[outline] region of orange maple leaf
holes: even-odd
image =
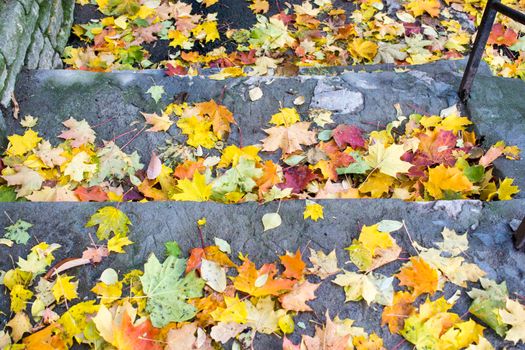
[[[237,124],[232,114],[225,106],[217,104],[213,99],[207,102],[197,103],[196,102],[195,107],[198,108],[202,116],[208,116],[212,123],[213,132],[217,135],[220,141],[223,136],[231,131],[230,124]]]
[[[400,281],[399,286],[406,286],[413,289],[412,294],[416,297],[424,293],[434,294],[437,290],[438,284],[438,275],[437,271],[431,267],[420,257],[411,257],[410,260],[411,264],[409,265],[405,264],[401,269],[399,273],[395,275]]]
[[[271,188],[275,185],[281,183],[281,178],[279,175],[280,170],[280,166],[270,160],[266,160],[262,165],[263,175],[256,180],[257,185],[259,188],[258,192],[259,194],[259,198],[263,198],[264,194]]]
[[[197,161],[187,160],[180,164],[176,167],[173,174],[176,178],[181,179],[192,179],[195,171],[203,172],[207,168],[203,165],[204,159],[200,157]]]
[[[283,277],[290,278],[294,278],[299,280],[303,278],[306,265],[302,259],[301,250],[297,249],[296,253],[293,255],[287,252],[285,255],[280,256],[281,262],[285,268],[285,270],[282,275]]]
[[[240,291],[244,292],[256,297],[271,295],[277,296],[289,291],[293,288],[297,281],[288,279],[278,278],[274,278],[277,273],[277,269],[275,264],[265,264],[258,270],[256,269],[256,265],[246,257],[243,263],[238,269],[238,276],[232,278],[235,288]]]
[[[401,291],[394,294],[393,302],[391,306],[387,306],[383,309],[382,318],[382,325],[388,324],[389,329],[391,333],[398,333],[404,326],[405,318],[409,316],[415,309],[412,304],[415,300],[414,296],[408,292]]]
[[[25,346],[26,350],[64,350],[69,348],[66,343],[63,337],[64,336],[62,326],[58,323],[53,323],[43,329],[24,338],[22,342]]]
[[[220,251],[219,247],[214,245],[215,246],[208,246],[204,248],[194,248],[190,251],[190,255],[188,259],[186,269],[186,273],[200,267],[203,258],[207,260],[213,261],[217,263],[222,266],[232,267],[236,267],[236,264],[232,262],[230,258],[224,252]]]

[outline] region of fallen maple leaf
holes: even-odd
[[[274,127],[264,130],[268,135],[268,137],[262,140],[263,144],[263,151],[274,151],[280,148],[285,153],[292,153],[302,149],[301,145],[311,145],[316,143],[315,132],[307,130],[309,129],[311,123],[307,122],[298,122],[287,127],[281,126]]]
[[[71,118],[61,123],[70,130],[63,131],[58,137],[68,140],[72,140],[70,145],[74,147],[79,147],[90,143],[94,143],[96,136],[95,132],[93,130],[85,120],[79,121],[73,118]]]
[[[303,282],[295,285],[291,291],[279,297],[282,307],[286,310],[300,312],[312,311],[311,307],[304,302],[316,299],[315,292],[320,285],[321,284],[315,284],[308,281]]]
[[[153,126],[148,129],[145,131],[152,132],[158,132],[162,131],[166,132],[171,126],[174,122],[170,120],[169,115],[164,115],[160,116],[156,113],[147,113],[141,112],[141,113],[144,117],[146,121],[146,123],[151,125]]]
[[[418,296],[424,293],[434,294],[437,290],[438,286],[438,274],[436,270],[432,268],[420,257],[410,257],[410,264],[405,264],[401,269],[399,273],[395,275],[400,281],[399,285],[411,287],[413,296]]]

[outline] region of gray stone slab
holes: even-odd
[[[465,255],[466,259],[477,264],[488,273],[489,278],[507,282],[510,293],[525,294],[525,253],[513,249],[509,222],[525,216],[525,199],[506,202],[482,203],[478,201],[454,201],[423,203],[409,203],[396,200],[331,200],[319,201],[324,207],[325,219],[317,222],[302,219],[304,201],[288,201],[281,203],[279,211],[284,223],[276,229],[264,232],[261,222],[262,214],[277,211],[278,203],[263,205],[248,203],[237,205],[225,205],[210,203],[175,202],[121,203],[118,207],[129,216],[132,222],[130,238],[137,243],[127,248],[128,254],[113,255],[97,266],[86,266],[69,271],[79,277],[82,295],[94,296],[88,292],[91,284],[104,269],[111,266],[121,272],[141,267],[151,252],[162,257],[165,241],[177,240],[184,251],[200,245],[195,221],[206,215],[207,223],[203,231],[206,244],[212,244],[214,236],[226,239],[231,243],[233,251],[242,251],[258,264],[275,260],[287,250],[294,251],[299,248],[308,256],[308,247],[329,251],[335,248],[340,265],[349,270],[355,270],[352,264],[345,264],[349,257],[344,249],[357,236],[361,226],[373,224],[383,219],[404,220],[412,238],[424,246],[432,246],[433,242],[441,241],[440,232],[444,226],[469,234],[470,248]],[[84,228],[85,221],[102,205],[91,203],[0,203],[0,228],[11,224],[4,212],[13,220],[22,219],[35,225],[29,230],[33,237],[27,247],[18,245],[13,248],[0,246],[0,255],[6,257],[26,256],[31,244],[41,241],[60,243],[62,247],[56,254],[57,261],[63,258],[80,256],[82,251],[90,242],[89,234],[94,235],[94,230]],[[341,288],[326,280],[317,291],[318,298],[311,304],[315,313],[304,313],[295,319],[308,325],[305,331],[298,330],[291,338],[297,341],[301,333],[313,334],[313,324],[310,320],[322,322],[325,311],[330,310],[332,316],[349,317],[356,320],[355,325],[378,333],[385,341],[386,348],[391,349],[402,338],[390,334],[386,327],[380,327],[381,307],[367,307],[365,302],[344,303],[344,294]],[[258,336],[256,350],[279,349],[280,340],[274,336]],[[410,239],[403,230],[392,234],[404,250],[403,257],[416,252],[410,246]],[[463,316],[471,303],[464,291],[453,310]],[[380,273],[390,275],[398,270],[402,262],[398,261],[378,269]],[[485,334],[498,349],[508,345],[488,329]],[[11,257],[0,260],[0,270],[12,268]],[[443,294],[449,298],[457,288],[451,284],[447,284]],[[7,310],[7,298],[1,298],[0,309]],[[0,314],[0,325],[6,321],[5,315]],[[400,349],[411,349],[406,342]]]
[[[54,140],[61,130],[61,122],[71,117],[88,120],[95,128],[100,140],[110,140],[117,137],[117,143],[124,146],[134,135],[133,129],[141,129],[135,122],[144,123],[140,112],[158,112],[177,95],[186,94],[189,101],[221,100],[236,116],[245,144],[259,143],[266,135],[262,129],[267,127],[270,116],[278,111],[280,107],[293,107],[293,101],[298,96],[304,96],[305,103],[297,108],[304,117],[309,109],[321,105],[332,108],[335,112],[333,118],[336,123],[354,123],[368,132],[383,127],[396,116],[394,105],[398,102],[406,115],[414,112],[428,115],[437,114],[443,109],[458,102],[456,91],[463,72],[457,62],[455,67],[449,62],[443,61],[431,65],[417,66],[401,74],[392,71],[374,72],[349,72],[334,76],[305,75],[296,77],[258,77],[230,79],[219,81],[200,76],[196,77],[166,77],[162,71],[126,71],[111,73],[96,73],[80,71],[54,70],[27,71],[20,76],[16,91],[21,115],[29,114],[39,117],[38,129],[44,137]],[[525,149],[523,107],[520,94],[525,88],[525,82],[480,75],[474,87],[471,114],[487,146],[500,139]],[[183,142],[184,138],[175,126],[166,133],[142,133],[127,147],[125,151],[137,150],[146,163],[152,151],[163,144],[170,137],[179,142]],[[525,177],[521,176],[519,169],[523,169],[524,160],[516,162],[504,160],[500,162],[502,175],[516,178],[517,183],[525,189]],[[155,84],[164,86],[166,94],[157,105],[146,91]],[[249,100],[248,93],[256,85],[263,90],[263,98],[253,102]],[[9,133],[22,131],[18,122],[11,118],[7,118],[7,128]],[[239,131],[234,127],[228,142],[239,144]],[[503,95],[505,90],[509,90],[505,98],[493,98],[497,94]]]

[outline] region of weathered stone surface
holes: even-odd
[[[38,68],[41,69],[48,69],[52,68],[53,62],[53,58],[55,54],[55,50],[51,42],[48,38],[49,37],[45,37],[44,40],[44,44],[41,52],[38,58]]]
[[[26,55],[25,62],[25,67],[29,69],[34,69],[38,68],[38,64],[42,50],[44,47],[44,37],[39,28],[33,34],[32,41],[31,39],[31,44]]]
[[[18,49],[20,45],[20,40],[25,30],[24,25],[26,22],[26,14],[23,5],[17,1],[0,2],[0,51],[6,60],[6,64],[9,65],[13,64],[17,56]]]
[[[88,291],[104,269],[111,266],[122,274],[132,268],[141,268],[150,253],[163,257],[165,241],[176,240],[185,252],[190,248],[200,245],[195,221],[206,215],[207,223],[203,231],[206,244],[212,244],[214,236],[230,241],[233,251],[242,251],[258,264],[275,260],[287,250],[294,251],[299,248],[308,256],[308,247],[327,252],[335,248],[340,265],[349,270],[356,270],[352,264],[345,264],[349,254],[343,249],[358,235],[361,225],[370,225],[383,219],[404,220],[411,237],[403,230],[392,234],[403,248],[403,257],[416,254],[410,243],[410,237],[427,248],[442,240],[440,233],[444,226],[454,229],[459,233],[468,232],[470,248],[464,256],[468,261],[476,263],[487,272],[489,278],[507,282],[510,293],[524,294],[525,288],[525,253],[513,249],[509,222],[525,215],[525,199],[507,202],[482,203],[477,201],[455,201],[428,203],[409,203],[396,200],[331,200],[319,201],[325,208],[325,220],[315,222],[302,219],[304,201],[288,201],[281,203],[279,211],[283,219],[282,226],[264,233],[260,218],[266,213],[276,211],[279,204],[273,203],[261,206],[256,203],[234,205],[182,202],[120,203],[118,207],[129,216],[132,222],[130,239],[137,243],[126,249],[129,253],[112,255],[98,266],[86,266],[69,271],[80,279],[82,295],[95,296]],[[0,245],[1,256],[25,256],[31,245],[41,241],[61,243],[62,247],[56,255],[57,261],[67,257],[79,257],[95,231],[84,227],[85,221],[102,205],[90,203],[0,203],[0,211],[7,213],[12,220],[23,219],[35,225],[28,231],[34,235],[27,247],[18,245],[12,249]],[[313,334],[314,323],[309,320],[321,321],[326,309],[333,316],[348,317],[356,320],[355,325],[377,333],[384,338],[386,349],[392,349],[402,338],[390,334],[386,327],[380,327],[381,307],[368,307],[365,302],[344,303],[344,291],[327,280],[317,291],[318,298],[311,304],[316,314],[306,313],[297,317],[295,322],[302,321],[308,328],[303,331],[298,328],[292,339],[297,342],[301,333]],[[279,349],[280,340],[274,336],[258,336],[256,350]],[[463,292],[453,311],[461,315],[465,313],[471,301]],[[397,261],[379,269],[379,273],[390,275],[398,270],[403,261]],[[488,329],[484,332],[496,347],[510,346]],[[443,293],[447,298],[453,295],[457,287],[448,282]],[[12,268],[11,259],[1,259],[0,270]],[[6,215],[0,215],[0,228],[11,224]],[[0,309],[7,310],[7,298],[1,298]],[[406,342],[398,349],[412,349]],[[5,315],[0,315],[0,323],[5,322]]]
[[[0,53],[4,58],[6,66],[0,66],[0,103],[6,106],[9,102],[16,78],[23,65],[31,69],[61,67],[56,58],[56,53],[61,53],[67,41],[73,18],[74,0],[8,0],[0,2]]]

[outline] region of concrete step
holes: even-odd
[[[267,128],[269,117],[283,107],[292,107],[296,96],[304,96],[306,102],[296,108],[304,116],[310,108],[327,108],[334,112],[333,118],[336,123],[353,123],[368,132],[383,127],[397,116],[393,105],[399,103],[404,113],[438,114],[441,110],[458,102],[457,91],[466,61],[441,61],[430,65],[413,66],[403,71],[341,72],[336,75],[302,75],[295,77],[278,77],[274,76],[234,78],[218,81],[205,76],[189,77],[167,77],[161,70],[127,71],[107,73],[61,70],[48,70],[26,71],[20,76],[15,92],[20,108],[20,116],[30,114],[40,118],[36,128],[45,138],[54,139],[63,129],[61,122],[71,117],[87,120],[95,129],[99,140],[110,140],[137,127],[136,122],[145,122],[140,112],[158,112],[175,97],[185,93],[188,101],[200,102],[214,99],[223,103],[233,112],[242,131],[244,145],[257,143],[266,136],[262,129]],[[470,117],[475,124],[479,134],[485,137],[485,147],[501,139],[525,150],[525,105],[521,102],[525,92],[525,81],[493,77],[487,74],[485,66],[476,81],[471,99],[468,106]],[[142,133],[127,146],[126,152],[137,150],[146,164],[152,151],[172,138],[179,142],[184,140],[177,127],[171,127],[167,133]],[[521,172],[525,164],[525,160],[509,162],[501,159],[495,163],[500,175],[515,178],[515,184],[525,189],[525,178]],[[157,105],[146,91],[153,85],[162,85],[167,93]],[[18,121],[7,115],[4,130],[7,134],[23,131]],[[253,102],[249,100],[248,91],[257,85],[263,90],[263,98]],[[234,127],[227,143],[239,144],[239,131]],[[124,145],[134,137],[135,131],[118,138],[117,144]]]
[[[275,260],[286,251],[295,251],[299,248],[308,257],[308,248],[328,252],[335,248],[340,267],[353,271],[352,265],[346,264],[349,253],[343,249],[357,238],[361,225],[371,225],[383,219],[404,220],[412,239],[427,247],[433,246],[433,242],[442,241],[440,233],[445,225],[459,233],[468,232],[470,249],[464,254],[466,260],[477,264],[486,272],[488,278],[506,282],[510,293],[522,294],[525,289],[525,254],[513,249],[509,222],[525,216],[525,200],[521,199],[505,202],[451,201],[412,203],[395,200],[329,200],[319,201],[324,207],[325,219],[317,222],[302,219],[304,201],[288,201],[281,203],[279,211],[284,221],[280,227],[264,232],[261,222],[263,214],[277,211],[278,203],[262,205],[247,203],[240,205],[225,205],[212,203],[171,202],[122,203],[118,206],[132,221],[129,238],[136,243],[126,248],[127,254],[113,254],[97,266],[84,266],[71,271],[80,279],[81,296],[94,296],[89,291],[105,268],[111,267],[122,273],[134,268],[141,268],[150,253],[163,257],[165,241],[177,240],[183,251],[200,245],[195,222],[203,216],[208,219],[203,231],[206,244],[213,244],[214,237],[225,239],[231,244],[233,252],[242,251],[258,264]],[[5,213],[13,220],[22,219],[34,224],[30,231],[34,236],[26,246],[16,245],[12,249],[0,245],[0,254],[4,257],[26,256],[30,247],[38,241],[58,243],[63,246],[55,253],[56,261],[70,257],[79,257],[86,246],[91,244],[89,233],[93,234],[93,230],[84,227],[85,221],[104,204],[88,203],[2,203],[1,228],[11,224]],[[311,303],[315,313],[302,313],[295,320],[308,326],[305,330],[297,329],[291,338],[297,343],[301,333],[313,334],[315,324],[309,320],[322,321],[322,316],[328,309],[331,315],[355,320],[355,326],[364,327],[367,332],[374,331],[383,338],[387,349],[391,349],[402,339],[380,326],[382,307],[368,307],[364,301],[344,303],[344,291],[327,279],[317,291],[317,299]],[[257,350],[280,349],[281,340],[275,336],[258,335],[255,344]],[[392,234],[403,250],[403,256],[415,254],[407,233],[401,230]],[[472,302],[464,291],[453,310],[462,316]],[[487,328],[484,334],[497,349],[509,345]],[[390,275],[398,270],[403,261],[396,261],[378,269],[379,273]],[[448,282],[444,291],[445,298],[451,297],[458,288]],[[0,269],[12,269],[11,258],[0,259]],[[7,298],[0,298],[0,310],[7,310]],[[7,313],[0,315],[0,324],[4,324]],[[398,349],[412,349],[407,342]]]

